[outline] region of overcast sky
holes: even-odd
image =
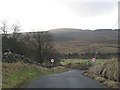
[[[89,29],[93,29],[91,30],[98,29],[106,29],[110,28],[115,29],[113,28],[118,28],[118,26],[116,23],[118,19],[118,1],[120,0],[0,0],[0,21],[7,19],[9,26],[10,26],[15,23],[19,23],[21,26],[22,31],[44,30],[48,30],[58,28],[70,28]]]

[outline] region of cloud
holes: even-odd
[[[0,21],[4,19],[7,19],[11,24],[15,22],[13,21],[20,21],[21,25],[24,30],[22,31],[29,31],[34,29],[38,29],[47,30],[57,28],[66,28],[64,27],[73,28],[86,28],[90,29],[104,28],[112,28],[112,25],[115,24],[118,18],[117,15],[118,10],[117,9],[117,2],[112,2],[116,0],[110,0],[111,2],[108,2],[108,0],[104,0],[106,1],[100,0],[93,0],[95,2],[90,2],[91,0],[50,0],[2,0],[1,2],[0,9],[1,13],[0,14]],[[103,21],[104,19],[104,23]]]
[[[119,3],[115,2],[65,2],[64,5],[70,9],[71,9],[71,10],[76,16],[87,17],[91,17],[103,14],[111,11],[115,9],[117,9],[117,4]]]

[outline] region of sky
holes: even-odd
[[[120,0],[0,0],[0,21],[6,20],[8,22],[8,26],[11,27],[13,23],[14,24],[18,23],[21,27],[21,31],[23,32],[36,31],[42,31],[54,29],[59,28],[69,28],[88,29],[94,30],[97,29],[113,29],[118,28],[117,21],[118,23],[118,1]]]

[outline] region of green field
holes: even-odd
[[[66,65],[70,63],[81,63],[85,62],[88,63],[92,63],[92,60],[90,59],[62,59],[61,62],[62,65]],[[105,63],[107,59],[96,59],[96,61],[95,65],[99,65]]]
[[[95,66],[100,65],[106,62],[106,59],[98,59],[97,58],[96,63],[93,63],[91,59],[62,59],[60,63],[64,66],[69,69],[83,69],[87,68],[91,66]]]

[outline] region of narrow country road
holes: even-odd
[[[27,86],[25,87],[28,88],[104,88],[106,87],[102,85],[96,81],[87,77],[87,76],[82,75],[83,71],[79,70],[72,70],[58,74],[55,74],[41,77],[38,79],[33,81]]]

